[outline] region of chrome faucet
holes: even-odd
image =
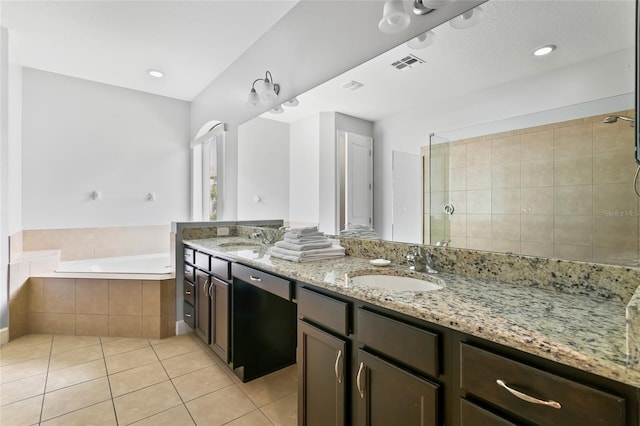
[[[437,273],[437,270],[433,269],[431,256],[425,252],[424,248],[415,244],[414,246],[410,246],[411,251],[407,254],[406,259],[411,265],[410,269],[419,272],[424,272],[428,273],[433,274]]]
[[[251,233],[251,238],[256,238],[260,237],[263,244],[267,245],[271,245],[280,240],[286,231],[286,227],[282,226],[276,230],[261,228],[256,228],[252,234]]]

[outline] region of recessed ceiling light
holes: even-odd
[[[164,77],[164,73],[162,71],[154,69],[148,69],[147,72],[150,76],[157,78],[161,78]]]
[[[557,47],[556,45],[550,44],[548,45],[542,46],[534,50],[533,53],[536,56],[542,56],[547,55],[554,51]]]

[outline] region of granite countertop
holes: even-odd
[[[196,248],[222,254],[247,264],[351,297],[510,347],[640,388],[640,370],[628,367],[625,303],[596,296],[565,293],[559,290],[466,277],[444,273],[433,275],[418,274],[426,279],[444,285],[442,290],[422,292],[397,291],[359,286],[349,279],[355,275],[372,274],[413,274],[406,265],[390,265],[386,267],[373,267],[367,259],[350,256],[344,258],[304,263],[295,263],[270,257],[268,248],[245,238],[232,237],[182,241]]]

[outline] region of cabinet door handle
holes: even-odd
[[[362,389],[361,378],[362,373],[364,369],[364,363],[362,362],[361,361],[357,375],[356,382],[357,388],[361,398],[364,399],[364,390]]]
[[[207,279],[203,284],[203,290],[204,294],[208,294],[208,289],[207,287],[209,283],[209,278],[207,278]]]
[[[184,317],[191,318],[192,316],[192,315],[187,313],[183,314],[186,316]]]
[[[189,290],[186,290],[185,293],[186,295],[190,295],[193,293]]]
[[[209,297],[213,300],[214,299],[214,295],[213,295],[212,291],[214,287],[214,283],[212,281],[211,284],[209,287],[208,293]]]
[[[342,352],[343,351],[339,350],[338,351],[335,363],[334,368],[335,375],[338,382],[340,385],[342,382],[342,376],[339,372],[339,364],[340,360],[342,357]]]
[[[259,277],[256,277],[252,275],[249,276],[249,277],[251,281],[260,282],[263,280]]]
[[[561,409],[561,404],[557,402],[552,400],[546,401],[535,398],[524,393],[518,391],[510,387],[503,381],[503,380],[499,379],[495,381],[497,384],[505,389],[513,395],[522,400],[535,404],[548,406],[557,409]]]

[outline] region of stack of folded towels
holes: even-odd
[[[283,241],[276,242],[274,247],[271,248],[271,256],[295,262],[307,262],[311,261],[337,258],[345,256],[345,249],[335,242],[328,239],[326,235],[318,230],[317,226],[312,227],[296,228],[291,228],[285,233]]]
[[[379,239],[374,229],[367,225],[357,224],[347,224],[346,229],[340,230],[340,236],[347,237],[359,238],[368,239]]]

